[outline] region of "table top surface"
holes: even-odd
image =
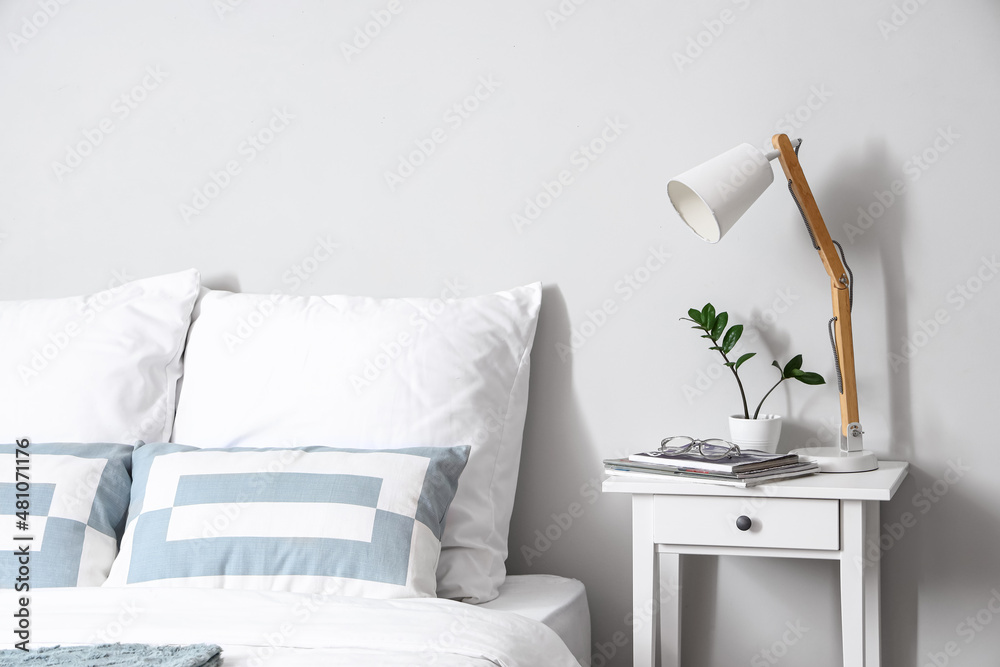
[[[873,471],[858,473],[816,473],[802,477],[763,484],[748,488],[740,488],[716,484],[689,481],[681,478],[665,477],[661,480],[644,477],[631,477],[624,475],[609,476],[603,483],[603,491],[613,493],[716,496],[765,496],[770,497],[889,501],[906,475],[908,463],[895,461],[879,461],[879,468]]]

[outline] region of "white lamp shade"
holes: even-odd
[[[773,181],[773,171],[766,155],[752,145],[745,143],[679,175],[669,182],[667,187],[669,199],[682,218],[693,231],[705,240],[713,243],[718,242]]]

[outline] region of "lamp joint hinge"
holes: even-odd
[[[846,435],[842,435],[842,450],[847,451],[859,451],[864,449],[863,444],[863,430],[860,422],[852,422],[848,425]]]

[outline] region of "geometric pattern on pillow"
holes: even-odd
[[[18,496],[16,482],[0,482],[0,522],[4,527],[0,534],[0,548],[6,556],[0,560],[0,588],[14,588],[20,563],[13,553],[23,546],[29,546],[30,588],[89,586],[99,586],[106,580],[117,551],[117,541],[121,537],[129,503],[130,485],[129,468],[132,446],[116,444],[53,444],[29,444],[27,458],[17,457],[19,465],[26,465],[29,480],[27,530],[17,529]],[[6,479],[13,479],[16,445],[0,444],[0,469],[12,472]],[[13,539],[32,535],[31,541]]]
[[[134,452],[132,497],[121,550],[106,586],[182,586],[316,592],[382,598],[435,596],[435,575],[445,516],[468,458],[469,447],[386,450],[349,450],[325,447],[204,449],[169,443],[141,444]]]

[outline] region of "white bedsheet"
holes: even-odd
[[[591,626],[588,602],[584,585],[578,580],[551,575],[534,574],[530,575],[508,575],[499,589],[499,596],[494,600],[477,605],[481,608],[513,612],[543,623],[555,631],[582,665],[588,664],[590,658]]]
[[[377,600],[238,590],[123,588],[74,588],[31,591],[31,647],[113,642],[173,643],[214,643],[223,646],[224,667],[308,667],[324,665],[451,665],[523,667],[534,666],[575,667],[579,664],[555,632],[542,623],[511,612],[488,609],[443,599]],[[0,596],[4,613],[10,620],[17,596],[7,589]],[[3,633],[2,648],[12,648],[12,632]]]

